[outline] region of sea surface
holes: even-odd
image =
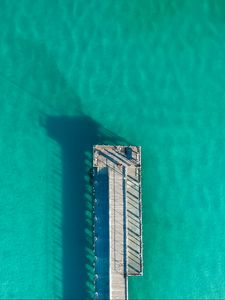
[[[0,7],[0,203],[0,299],[91,299],[93,295],[92,212],[89,173],[92,145],[98,143],[142,145],[143,158],[143,223],[144,245],[144,277],[129,278],[129,299],[225,299],[225,2],[221,0],[40,0],[0,0]]]

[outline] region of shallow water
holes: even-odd
[[[144,277],[129,279],[129,299],[225,299],[224,267],[225,263],[225,158],[223,154],[225,149],[225,74],[225,3],[219,0],[192,1],[122,0],[56,1],[2,0],[0,6],[0,35],[1,39],[0,58],[0,134],[1,138],[0,151],[1,162],[0,183],[1,232],[0,247],[0,298],[20,299],[87,298],[92,296],[92,264],[91,237],[92,223],[91,194],[88,175],[91,159],[91,145],[95,143],[125,143],[141,145],[143,150]]]

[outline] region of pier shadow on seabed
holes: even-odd
[[[92,147],[96,144],[125,144],[125,140],[115,135],[111,132],[105,129],[98,123],[89,117],[82,114],[76,117],[58,116],[45,116],[42,124],[46,129],[48,136],[56,142],[61,149],[62,180],[62,220],[61,224],[62,236],[62,271],[63,299],[93,299],[94,295],[94,263],[93,240],[93,206],[92,187],[90,179],[90,172],[92,165]]]

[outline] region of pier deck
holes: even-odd
[[[93,149],[94,182],[95,200],[95,212],[96,216],[95,229],[95,241],[96,265],[95,269],[98,274],[96,274],[96,298],[101,299],[128,299],[128,285],[127,275],[142,275],[143,270],[142,253],[142,224],[141,201],[141,156],[140,147],[132,146],[114,146],[96,145]],[[102,192],[102,185],[106,185],[106,190]],[[105,207],[105,211],[100,211],[99,207]],[[107,267],[100,266],[104,263]],[[100,229],[104,227],[103,233]],[[99,280],[104,281],[103,285]],[[101,220],[105,220],[103,225]],[[104,258],[101,257],[104,252]]]

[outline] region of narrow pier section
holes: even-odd
[[[109,173],[109,211],[110,219],[109,217],[110,235],[110,299],[127,299],[127,287],[127,279],[125,275],[124,277],[125,271],[125,239],[124,230],[125,226],[124,209],[124,197],[123,199],[124,180],[123,175],[121,171],[117,166],[114,170],[110,168]]]
[[[141,148],[134,146],[116,146],[96,145],[93,149],[93,178],[94,200],[95,206],[94,210],[95,214],[95,253],[96,257],[95,270],[96,274],[95,279],[95,283],[96,299],[128,299],[128,276],[135,276],[143,274],[142,248],[142,216],[141,193]]]

